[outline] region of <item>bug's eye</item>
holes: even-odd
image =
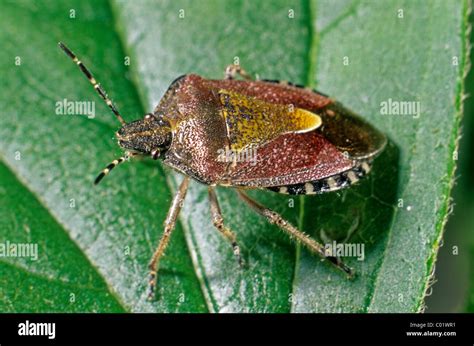
[[[157,148],[155,151],[154,149],[151,153],[151,157],[152,155],[153,160],[157,160],[158,159],[160,155],[160,152]]]
[[[164,119],[163,118],[159,118],[158,121],[158,125],[162,127],[170,127],[170,123]]]
[[[154,118],[153,114],[149,113],[150,114],[146,114],[144,118],[146,120],[150,120]]]

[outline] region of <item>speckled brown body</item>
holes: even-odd
[[[384,135],[328,97],[310,90],[288,84],[284,84],[267,81],[208,80],[196,75],[186,75],[176,80],[171,86],[154,112],[155,117],[164,117],[171,123],[173,131],[171,144],[163,157],[164,163],[184,173],[205,184],[212,185],[239,186],[253,188],[269,188],[281,192],[274,187],[303,184],[316,181],[347,172],[356,167],[362,162],[367,162],[383,149],[386,140]],[[220,95],[222,90],[231,91],[252,99],[257,99],[276,105],[286,105],[308,110],[322,117],[322,126],[316,130],[304,133],[281,133],[272,140],[262,143],[257,148],[256,162],[247,161],[230,163],[219,161],[218,151],[230,146],[230,134],[222,114],[226,105],[221,102]],[[345,177],[346,182],[351,183],[351,179]]]

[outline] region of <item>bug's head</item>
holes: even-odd
[[[116,134],[118,143],[121,147],[134,154],[150,156],[154,159],[158,159],[168,148],[171,142],[172,136],[171,126],[167,120],[157,115],[148,114],[142,119],[125,124],[124,124]]]
[[[91,83],[98,94],[105,102],[122,126],[116,134],[119,145],[126,150],[125,155],[111,162],[97,177],[93,183],[97,184],[115,167],[133,156],[140,155],[150,156],[154,159],[158,159],[170,146],[172,137],[172,130],[168,121],[161,115],[148,114],[142,119],[130,123],[126,123],[114,104],[108,97],[106,92],[93,76],[89,70],[67,46],[60,41],[58,44],[61,50],[79,67],[82,72]]]
[[[169,122],[161,116],[152,114],[148,114],[142,119],[127,123],[123,119],[121,120],[122,126],[116,133],[119,146],[126,150],[125,155],[111,162],[95,179],[94,184],[98,184],[110,171],[120,164],[126,161],[133,156],[150,156],[155,160],[159,158],[163,153],[167,151],[171,143],[172,137],[172,129]]]

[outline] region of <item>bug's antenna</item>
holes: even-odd
[[[127,155],[125,156],[115,160],[112,162],[103,170],[101,172],[96,178],[94,182],[94,185],[96,185],[112,170],[117,166],[127,160],[130,156],[131,155]]]
[[[70,49],[61,42],[59,42],[58,45],[65,53],[68,56],[72,59],[74,63],[76,63],[85,76],[86,76],[100,96],[106,103],[121,123],[122,124],[126,124],[125,120],[122,117],[113,103],[108,97],[105,91],[101,86],[96,80],[88,69],[76,56]]]

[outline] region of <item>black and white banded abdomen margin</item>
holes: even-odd
[[[355,184],[369,173],[371,169],[371,161],[361,161],[354,167],[346,171],[323,179],[297,184],[272,187],[268,187],[269,190],[283,194],[296,195],[306,195],[319,194],[339,190]]]

